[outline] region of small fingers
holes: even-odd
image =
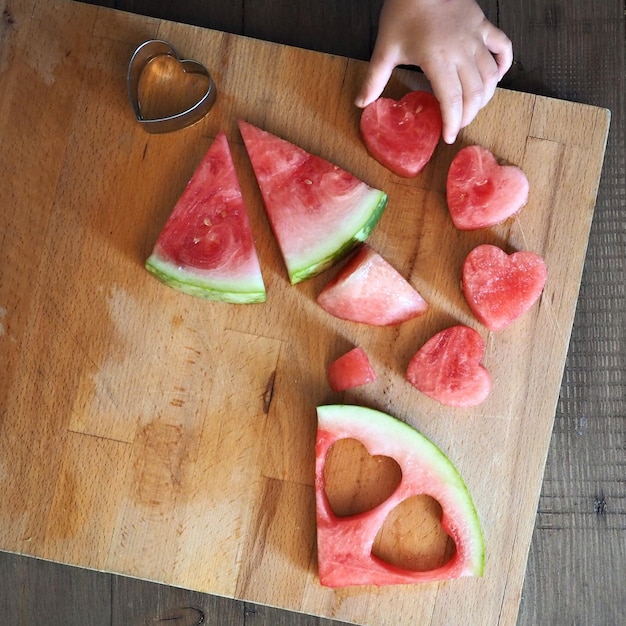
[[[475,59],[477,69],[480,74],[483,87],[483,100],[481,107],[486,105],[490,101],[494,94],[498,83],[501,77],[499,68],[496,59],[488,49],[483,47],[477,51]]]
[[[460,66],[458,70],[463,93],[463,113],[461,119],[461,129],[470,124],[477,114],[487,101],[488,92],[482,75],[477,64],[471,63]]]
[[[484,36],[484,41],[486,46],[493,56],[498,68],[498,80],[500,80],[512,65],[513,59],[513,53],[512,42],[505,33],[490,23],[488,23]]]
[[[498,80],[498,67],[491,53],[484,48],[484,53],[471,61],[445,69],[440,66],[430,75],[424,70],[430,81],[434,93],[440,104],[443,123],[443,129],[442,133],[444,141],[449,144],[455,141],[459,131],[471,123],[482,107],[486,105],[493,96]]]
[[[454,143],[461,127],[464,111],[464,106],[463,87],[457,70],[455,66],[450,66],[447,68],[438,68],[433,72],[429,72],[427,68],[422,67],[431,84],[432,90],[440,105],[443,125],[442,134],[444,141],[449,144]]]
[[[378,57],[374,54],[369,64],[367,73],[359,94],[355,100],[355,105],[361,108],[366,106],[378,98],[384,89],[395,67],[395,63],[382,56]]]

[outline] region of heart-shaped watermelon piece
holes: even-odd
[[[402,99],[380,98],[365,107],[361,115],[360,126],[362,136],[369,153],[380,163],[399,176],[406,177],[414,177],[422,170],[431,157],[440,139],[442,130],[442,120],[439,103],[432,93],[424,91],[414,91],[406,94]]]
[[[513,165],[501,165],[493,154],[486,148],[476,145],[471,145],[460,150],[453,159],[448,172],[446,188],[447,202],[451,218],[455,226],[461,230],[474,230],[499,224],[518,212],[527,203],[529,192],[529,182],[523,170]]]
[[[443,404],[455,407],[469,407],[477,405],[484,401],[491,391],[491,376],[482,364],[485,348],[485,344],[480,334],[474,329],[464,325],[457,325],[443,330],[432,337],[418,350],[409,363],[406,374],[407,380],[422,393]]]
[[[366,352],[360,347],[356,347],[342,355],[329,364],[327,372],[328,380],[331,388],[335,391],[342,391],[367,384],[376,380],[376,374],[372,367]]]
[[[466,258],[462,272],[462,289],[468,305],[479,321],[490,330],[495,331],[503,329],[530,309],[542,294],[547,278],[547,270],[543,258],[538,254],[528,251],[520,251],[510,254],[495,245],[483,244],[473,249]]]

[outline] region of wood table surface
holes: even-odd
[[[519,624],[619,624],[626,610],[623,574],[626,563],[624,541],[625,444],[624,257],[626,251],[624,193],[624,8],[614,1],[591,7],[581,3],[567,4],[532,2],[509,8],[506,3],[486,2],[482,5],[494,22],[497,17],[514,42],[518,64],[505,81],[509,87],[606,107],[612,111],[612,123],[575,322],[564,373],[519,616]],[[206,624],[329,624],[333,621],[108,574],[100,574],[7,554],[0,554],[0,618],[15,624],[146,624],[171,619],[194,625],[203,613]],[[316,3],[278,2],[206,5],[202,3],[178,3],[174,9],[157,2],[116,3],[114,7],[366,60],[371,48],[379,3],[335,2]],[[0,46],[12,23],[11,2],[4,2],[0,34]]]

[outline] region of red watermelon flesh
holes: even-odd
[[[477,405],[484,401],[491,391],[491,377],[482,364],[485,348],[484,342],[478,331],[463,325],[457,325],[439,332],[425,343],[412,358],[407,369],[406,378],[416,388],[429,397],[446,405],[456,407],[469,407]]]
[[[543,258],[538,254],[527,251],[519,251],[509,255],[497,246],[484,244],[473,249],[465,259],[462,274],[462,289],[469,306],[480,322],[493,332],[503,329],[530,309],[542,293],[547,277],[547,270]]]
[[[328,378],[330,386],[334,391],[341,391],[364,385],[375,380],[376,376],[365,351],[360,347],[355,348],[344,354],[331,363],[328,367]]]
[[[346,320],[377,326],[387,326],[401,323],[424,313],[428,308],[428,304],[403,276],[380,255],[367,245],[363,245],[354,255],[340,272],[319,294],[317,300],[321,307],[334,316]]]
[[[365,107],[361,115],[360,126],[362,136],[369,153],[380,163],[399,176],[406,177],[414,177],[422,170],[431,157],[440,139],[442,130],[442,118],[438,101],[431,93],[424,91],[414,91],[406,94],[400,101],[388,98],[380,98]]]
[[[316,476],[315,480],[317,523],[318,565],[321,585],[336,588],[357,585],[377,585],[408,584],[458,578],[465,576],[482,576],[484,568],[484,544],[481,527],[477,512],[467,487],[457,469],[439,448],[423,435],[405,423],[385,413],[364,407],[345,405],[326,405],[317,408],[318,424],[316,447]],[[456,550],[452,558],[442,566],[429,571],[406,570],[385,562],[372,554],[375,537],[388,515],[398,504],[410,497],[424,494],[428,495],[438,501],[443,511],[441,522],[443,528],[455,542]],[[400,483],[389,498],[371,510],[348,517],[339,517],[334,514],[326,495],[324,471],[327,456],[332,445],[342,439],[355,439],[361,442],[372,456],[388,456],[398,463],[402,472]]]
[[[453,159],[448,172],[446,192],[449,211],[454,225],[461,230],[474,230],[499,224],[518,212],[527,202],[529,191],[529,182],[524,172],[518,167],[511,165],[501,165],[490,151],[481,146],[471,145],[460,150]]]
[[[283,257],[291,283],[297,283],[322,272],[348,253],[355,245],[366,239],[380,218],[387,203],[387,196],[383,191],[373,188],[338,166],[266,131],[240,120],[239,126],[264,202],[269,219]]]
[[[146,268],[164,283],[183,292],[208,299],[237,303],[263,302],[267,298],[249,221],[226,136],[222,131],[216,137],[198,166],[166,222],[146,263]]]

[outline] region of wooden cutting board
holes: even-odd
[[[4,0],[0,36],[0,498],[0,549],[363,624],[513,624],[516,618],[537,503],[572,324],[609,123],[607,110],[501,90],[453,146],[440,145],[432,161],[415,180],[398,179],[369,157],[358,135],[359,111],[352,104],[367,66],[361,62],[65,1]],[[484,529],[487,553],[485,577],[417,586],[331,590],[319,586],[316,569],[313,475],[317,405],[330,402],[362,403],[404,419],[436,442],[460,469],[475,500]],[[288,282],[236,124],[241,117],[347,169],[389,195],[389,205],[369,243],[411,281],[431,304],[428,315],[395,328],[376,329],[331,318],[314,301],[334,270],[294,287]],[[255,235],[268,292],[266,304],[237,306],[203,301],[168,289],[145,271],[143,263],[175,202],[200,159],[220,129],[229,137]],[[218,87],[218,101],[208,117],[190,128],[165,135],[148,135],[135,122],[126,91],[126,68],[136,45],[156,36],[170,41],[184,56],[206,63]],[[541,302],[507,330],[490,334],[473,319],[459,289],[461,262],[474,245],[487,242],[543,254],[550,276]],[[532,188],[526,208],[503,226],[472,233],[456,232],[446,211],[444,185],[448,164],[462,145],[478,142],[526,171]],[[413,353],[432,333],[458,322],[476,327],[488,343],[485,364],[494,378],[493,394],[475,410],[448,409],[426,398],[404,381],[404,370]],[[365,347],[379,376],[376,382],[349,393],[333,394],[326,383],[326,364],[356,344]],[[417,74],[397,71],[386,94],[397,98],[418,85]],[[359,481],[338,464],[334,482]],[[435,530],[423,540],[426,552],[435,544]],[[413,518],[428,515],[416,505]]]

